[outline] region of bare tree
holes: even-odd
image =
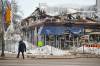
[[[21,15],[18,14],[19,12],[22,13],[19,9],[19,7],[16,1],[14,0],[12,0],[11,4],[12,6],[11,5],[12,9],[12,12],[13,20],[12,20],[14,24],[18,24],[16,23],[22,18]]]

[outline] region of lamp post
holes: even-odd
[[[4,8],[3,5],[3,1],[1,0],[2,6],[2,13],[1,11],[2,14],[1,19],[2,19],[1,23],[1,27],[2,31],[1,29],[2,34],[1,32],[2,36],[1,34],[2,38],[1,36],[2,40],[2,48],[1,57],[4,57],[5,55],[4,51],[5,49],[4,35],[4,30],[3,21],[4,23],[3,18],[3,12]]]

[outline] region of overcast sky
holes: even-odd
[[[95,0],[16,0],[17,4],[18,3],[20,10],[22,10],[24,14],[23,17],[24,18],[29,16],[35,9],[38,5],[40,3],[47,3],[47,5],[51,6],[55,6],[59,5],[57,6],[61,5],[65,4],[63,5],[67,4],[65,5],[69,4],[83,6],[94,5],[95,4]]]

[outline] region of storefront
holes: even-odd
[[[37,33],[39,37],[37,38],[37,42],[36,42],[37,44],[39,40],[40,42],[40,38],[43,43],[44,43],[43,46],[45,45],[49,45],[53,46],[57,48],[64,49],[70,49],[71,47],[80,46],[80,38],[79,40],[80,37],[83,33],[83,28],[79,27],[74,27],[73,25],[73,27],[59,26],[46,26],[48,25],[44,26],[43,27],[42,29],[39,29],[38,28]],[[40,31],[41,30],[41,33]]]

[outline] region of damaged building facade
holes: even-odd
[[[44,7],[44,4],[42,8],[42,6],[39,6],[32,14],[32,15],[22,20],[21,25],[22,35],[23,39],[28,41],[32,43],[32,44],[40,47],[46,45],[54,46],[54,47],[62,49],[70,49],[72,47],[79,47],[85,44],[95,44],[93,43],[99,44],[100,38],[100,25],[99,21],[98,23],[95,16],[94,18],[95,15],[93,15],[93,18],[88,17],[86,16],[82,16],[85,11],[84,12],[79,10],[79,9],[63,8],[51,7],[47,7],[49,6]],[[94,14],[95,11],[89,11]]]

